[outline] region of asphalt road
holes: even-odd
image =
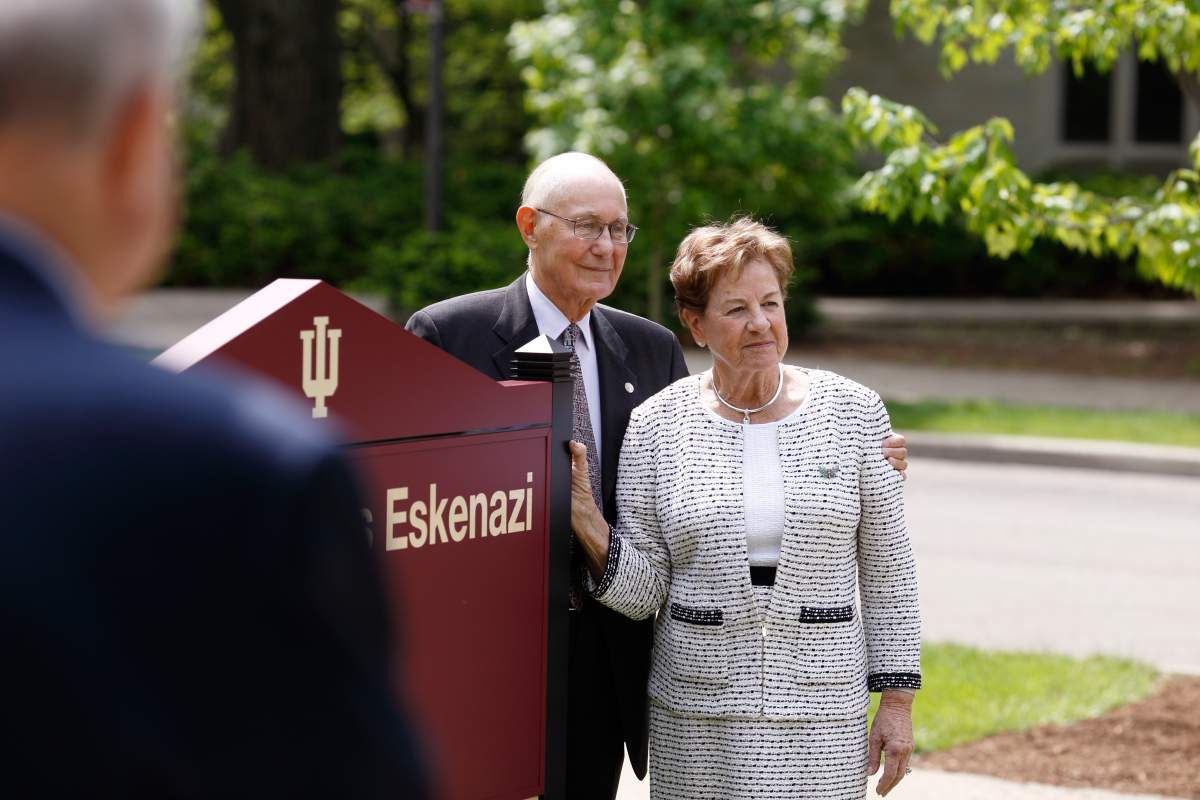
[[[1100,653],[1137,657],[1170,671],[1200,672],[1200,480],[1186,478],[1009,465],[990,465],[929,460],[914,464],[906,492],[909,526],[917,555],[926,641],[953,641],[993,648],[1041,649],[1080,655]]]

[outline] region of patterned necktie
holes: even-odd
[[[572,439],[582,443],[587,447],[587,458],[592,494],[597,505],[603,512],[600,465],[598,461],[594,435],[580,360],[576,352],[575,343],[581,335],[579,326],[573,323],[567,327],[562,335],[562,343],[571,350],[570,368],[574,386]]]
[[[587,449],[587,461],[593,498],[599,508],[603,511],[600,467],[597,456],[594,436],[581,366],[574,344],[581,333],[578,326],[572,322],[563,333],[560,341],[571,350],[570,369],[573,381],[573,414],[572,439],[585,445]],[[584,567],[581,550],[571,535],[571,578],[569,588],[570,607],[577,610],[582,604],[582,576]]]

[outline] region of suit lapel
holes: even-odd
[[[606,318],[601,307],[597,305],[592,308],[591,327],[596,345],[597,367],[600,388],[602,431],[602,490],[605,501],[605,510],[611,515],[614,503],[614,494],[620,449],[629,415],[633,408],[635,395],[629,387],[637,388],[637,378],[627,365],[628,348],[621,337]]]
[[[497,372],[503,380],[511,379],[511,361],[515,350],[539,336],[537,325],[530,303],[525,283],[525,274],[523,273],[507,287],[501,312],[493,328],[493,332],[505,344],[491,355]]]

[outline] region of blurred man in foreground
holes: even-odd
[[[358,519],[360,503],[348,468],[332,446],[312,438],[287,404],[256,385],[209,382],[161,372],[92,337],[92,326],[158,271],[171,245],[176,223],[177,177],[170,118],[197,11],[187,0],[2,0],[0,14],[0,636],[3,712],[0,716],[0,780],[13,796],[138,797],[420,797],[412,741],[391,694],[385,607]]]

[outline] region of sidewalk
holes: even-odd
[[[944,772],[919,768],[919,758],[913,771],[888,796],[894,800],[1171,800],[1162,796],[1123,794],[1100,790],[1057,787],[1038,784],[1018,783],[980,775]],[[649,781],[638,781],[626,760],[617,800],[649,800]],[[867,798],[877,798],[874,787],[878,780],[878,774],[869,779]]]
[[[253,294],[252,290],[239,288],[192,289],[165,288],[143,292],[127,307],[108,332],[111,338],[134,349],[155,355],[163,351]],[[356,299],[381,314],[387,314],[387,301],[379,297],[351,294]]]
[[[1018,300],[998,299],[976,300],[910,298],[836,298],[818,298],[816,304],[817,310],[824,323],[836,324],[889,323],[893,324],[948,323],[1027,324],[1031,323],[1116,324],[1200,324],[1200,302],[1185,300],[1157,301],[1051,300]]]

